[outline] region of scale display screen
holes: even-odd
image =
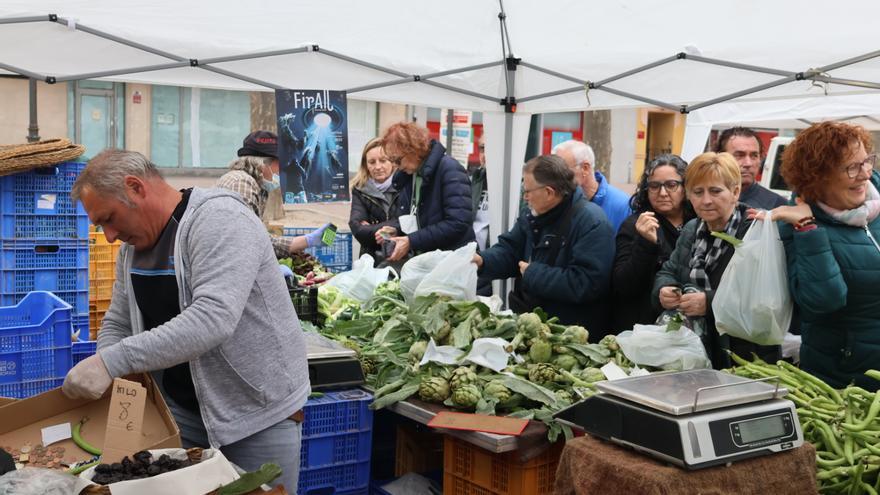
[[[785,436],[786,432],[786,428],[781,415],[773,416],[751,420],[738,423],[740,436],[743,443],[748,444],[771,438]]]

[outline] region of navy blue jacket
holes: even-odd
[[[558,316],[563,324],[582,324],[590,331],[590,341],[597,341],[610,330],[608,322],[610,281],[614,252],[614,235],[613,228],[601,208],[594,203],[587,201],[579,187],[574,194],[549,211],[536,217],[527,212],[520,216],[515,225],[510,231],[500,236],[497,243],[481,254],[484,262],[480,274],[495,279],[519,276],[518,261],[530,262],[521,281],[523,290],[538,302],[540,307],[551,316]],[[556,259],[548,259],[548,236],[553,235],[553,227],[567,209],[571,208],[575,201],[581,203],[581,208],[574,214],[564,247],[558,251]]]
[[[464,167],[454,159],[445,155],[445,148],[436,141],[432,139],[430,153],[416,172],[422,179],[418,211],[419,230],[408,235],[411,248],[416,253],[426,252],[438,249],[445,250],[455,249],[475,240],[475,235],[472,228],[473,217],[470,180]],[[409,214],[412,200],[413,176],[399,170],[395,175],[393,181],[394,188],[399,192],[396,217]],[[399,221],[395,226],[400,231]]]

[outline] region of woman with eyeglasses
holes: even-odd
[[[472,226],[473,219],[470,181],[464,167],[451,157],[445,154],[446,150],[439,142],[430,138],[426,129],[411,123],[398,123],[390,126],[383,135],[382,140],[386,155],[399,169],[392,179],[393,186],[399,193],[396,216],[392,226],[386,226],[376,232],[375,237],[379,244],[390,241],[395,244],[387,260],[398,261],[412,253],[416,254],[434,250],[453,250],[475,240],[475,235]]]
[[[707,354],[716,370],[732,366],[727,350],[748,358],[753,353],[770,362],[775,362],[781,357],[780,346],[761,346],[727,335],[719,335],[715,327],[712,302],[715,291],[733,255],[734,248],[727,240],[711,235],[718,232],[741,240],[752,222],[747,213],[747,206],[738,202],[741,189],[741,171],[736,161],[731,154],[707,152],[696,157],[687,168],[685,175],[686,192],[697,217],[688,222],[682,230],[674,249],[655,277],[652,300],[666,310],[678,310],[691,320],[703,324],[694,325],[706,348]]]
[[[880,222],[880,175],[874,170],[877,160],[870,135],[861,127],[839,122],[824,122],[812,126],[800,133],[784,152],[781,173],[787,184],[797,193],[790,206],[781,206],[773,210],[772,218],[781,221],[780,234],[786,249],[788,272],[791,293],[801,312],[801,367],[838,389],[853,383],[873,392],[880,388],[880,382],[864,375],[865,370],[880,368]]]
[[[682,227],[695,216],[691,206],[686,200],[683,184],[687,163],[677,155],[663,154],[652,160],[645,169],[630,203],[633,213],[621,225],[616,238],[616,252],[612,275],[613,315],[613,328],[617,331],[632,329],[634,324],[650,324],[655,322],[661,311],[652,303],[651,294],[656,273],[672,253]]]

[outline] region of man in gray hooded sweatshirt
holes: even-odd
[[[184,446],[209,446],[221,449],[229,460],[247,470],[256,470],[265,462],[277,462],[284,471],[279,480],[291,494],[296,492],[301,440],[301,410],[310,392],[304,337],[280,272],[269,236],[259,219],[236,194],[226,190],[197,188],[178,191],[166,183],[155,166],[140,153],[108,149],[91,160],[73,186],[72,198],[81,201],[93,224],[102,227],[109,242],[122,239],[112,298],[98,338],[98,352],[70,369],[62,389],[70,398],[99,398],[116,377],[153,371],[179,426]]]

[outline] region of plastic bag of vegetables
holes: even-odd
[[[401,290],[405,298],[409,302],[420,296],[425,296],[436,294],[450,297],[455,300],[472,301],[476,300],[477,268],[472,261],[477,247],[473,242],[453,251],[436,251],[423,254],[415,257],[405,264],[401,273]]]
[[[336,287],[347,297],[363,302],[368,301],[373,295],[377,287],[383,282],[387,281],[393,272],[390,267],[380,268],[374,268],[374,260],[369,254],[365,254],[352,264],[352,270],[338,274],[327,282],[326,285]]]
[[[637,325],[630,331],[625,331],[616,336],[616,340],[626,357],[638,365],[655,367],[667,370],[686,370],[698,368],[710,368],[711,364],[701,340],[693,331],[683,326],[675,330],[669,331],[666,326],[648,325]]]

